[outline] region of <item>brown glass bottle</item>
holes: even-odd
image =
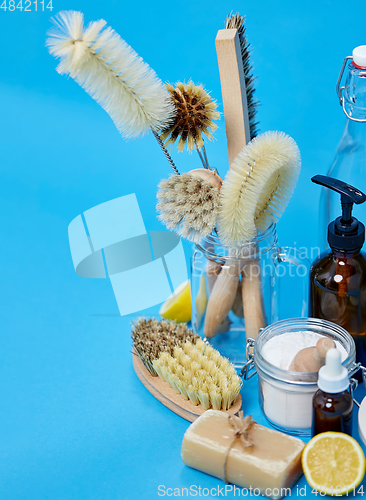
[[[322,432],[332,431],[337,432],[342,432],[352,436],[352,417],[353,403],[351,395],[346,391],[334,394],[326,393],[319,389],[315,394],[313,398],[313,409],[312,432],[312,437]]]
[[[310,271],[310,287],[309,316],[328,320],[341,326],[351,334],[356,344],[356,360],[366,367],[366,261],[364,253],[359,250],[347,252],[334,249],[322,255],[313,262]]]

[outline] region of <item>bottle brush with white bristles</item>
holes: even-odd
[[[122,136],[126,138],[135,138],[144,134],[151,130],[158,141],[174,171],[178,172],[158,134],[159,130],[174,120],[175,114],[175,109],[168,92],[163,84],[156,74],[120,36],[112,29],[107,27],[104,20],[95,21],[84,27],[83,16],[82,12],[68,11],[62,11],[53,20],[55,27],[48,32],[49,37],[46,42],[50,53],[60,60],[57,70],[60,74],[69,75],[94,99],[99,103],[111,117]]]

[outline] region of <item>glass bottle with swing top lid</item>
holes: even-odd
[[[349,184],[358,187],[361,191],[366,192],[366,45],[354,48],[352,56],[345,57],[336,86],[340,104],[346,116],[346,123],[333,161],[326,175],[341,180]],[[336,193],[328,189],[323,189],[320,202],[320,216],[319,243],[322,251],[327,248],[326,234],[329,223],[337,218],[339,214],[339,199]],[[366,204],[356,207],[355,216],[360,220],[366,221]],[[345,75],[345,85],[340,85]]]

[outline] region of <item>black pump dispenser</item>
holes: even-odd
[[[341,195],[342,216],[329,224],[328,229],[328,242],[331,248],[347,252],[361,249],[365,240],[365,225],[352,216],[353,203],[360,204],[366,202],[366,195],[356,188],[341,181],[327,176],[317,175],[310,180],[315,183],[336,191]]]

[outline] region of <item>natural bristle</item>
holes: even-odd
[[[155,73],[113,29],[105,27],[106,22],[102,20],[90,23],[88,27],[84,29],[82,13],[73,11],[62,11],[53,19],[56,28],[50,31],[47,45],[51,54],[61,59],[57,69],[59,73],[69,75],[94,99],[102,106],[111,117],[120,133],[126,137],[136,137],[145,133],[151,128],[156,131],[171,122],[175,115],[175,108],[166,89]]]
[[[159,213],[159,218],[165,225],[168,229],[176,232],[181,236],[195,243],[200,242],[202,238],[211,233],[215,225],[219,207],[219,190],[207,182],[198,177],[194,177],[189,174],[184,174],[179,176],[173,174],[169,179],[161,181],[158,188],[157,197],[158,200],[157,209]]]
[[[267,229],[271,223],[278,221],[285,209],[294,191],[300,172],[301,163],[299,150],[294,140],[282,132],[266,132],[253,140],[242,150],[233,163],[224,181],[220,192],[221,206],[219,212],[217,223],[220,239],[228,244],[237,245],[244,243],[255,237],[257,231],[261,232]]]
[[[203,134],[208,139],[213,139],[212,132],[216,130],[217,126],[212,121],[217,120],[221,115],[216,111],[217,107],[216,103],[202,86],[196,85],[191,81],[187,84],[178,82],[175,87],[169,84],[166,85],[176,110],[176,115],[175,120],[161,131],[161,138],[167,144],[174,144],[178,139],[178,150],[182,152],[187,144],[187,150],[191,151],[195,148],[200,148],[204,145]]]
[[[257,100],[254,99],[254,94],[255,90],[254,83],[255,78],[252,73],[252,66],[250,60],[250,45],[247,40],[245,32],[246,31],[245,24],[245,17],[237,13],[231,16],[227,16],[225,24],[225,29],[237,29],[239,38],[242,62],[244,73],[249,120],[250,136],[250,140],[257,136],[257,127],[256,116],[257,108],[259,104]]]
[[[205,410],[212,408],[216,410],[228,410],[238,397],[242,383],[233,366],[215,350],[200,340],[194,345],[188,341],[181,347],[175,348],[172,354],[164,353],[152,362],[156,371],[175,391],[180,393],[184,399],[189,399],[193,405],[201,404]]]
[[[201,342],[200,337],[187,327],[185,323],[178,324],[171,321],[139,318],[137,322],[133,325],[131,337],[132,337],[134,352],[138,355],[142,362],[152,375],[156,377],[159,373],[153,368],[153,361],[162,355],[162,359],[169,359],[169,355],[173,354],[176,347],[183,345],[187,340],[194,344],[198,341]]]

